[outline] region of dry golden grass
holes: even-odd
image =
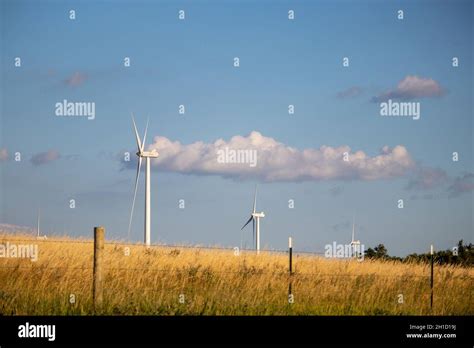
[[[184,248],[156,247],[148,250],[139,245],[109,244],[105,245],[104,266],[104,303],[96,314],[127,315],[359,315],[474,315],[473,301],[474,269],[436,265],[434,283],[434,308],[430,311],[430,270],[428,265],[373,261],[333,260],[312,256],[295,256],[292,283],[294,303],[288,304],[288,255],[262,252],[259,256],[249,252],[235,256],[233,251]],[[0,243],[39,244],[39,258],[35,263],[28,259],[0,258],[0,315],[93,315],[92,290],[93,242],[63,238],[42,241],[23,235],[0,235]],[[130,247],[130,256],[125,255],[125,247]],[[184,303],[180,303],[180,294],[184,295]],[[399,303],[399,295],[403,295],[403,303]],[[70,302],[71,296],[75,296],[75,303]]]

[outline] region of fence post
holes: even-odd
[[[289,272],[291,276],[292,273],[292,239],[293,238],[289,237]]]
[[[94,310],[98,309],[101,305],[103,300],[103,288],[102,284],[103,276],[102,271],[104,244],[105,231],[104,227],[94,227],[94,257],[93,280],[93,294]]]
[[[434,248],[432,244],[431,246],[431,278],[430,287],[431,291],[430,298],[430,307],[432,310],[433,306],[433,292],[434,276],[433,278],[434,272]]]
[[[289,282],[288,297],[289,303],[292,303],[290,300],[292,296],[292,257],[292,239],[293,238],[289,237]]]

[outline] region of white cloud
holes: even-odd
[[[433,97],[440,97],[444,95],[445,91],[438,82],[430,78],[425,78],[414,75],[408,75],[398,83],[397,87],[372,98],[372,102],[382,102],[391,99],[398,99],[407,100],[416,98]]]
[[[253,179],[270,182],[275,181],[306,181],[329,180],[372,180],[398,177],[403,175],[415,165],[405,146],[398,145],[393,148],[386,146],[382,148],[379,154],[371,157],[362,151],[352,151],[349,146],[332,147],[328,146],[322,146],[318,149],[309,148],[301,150],[291,147],[279,142],[272,138],[264,136],[257,131],[253,131],[247,136],[234,136],[228,141],[219,139],[212,143],[197,142],[186,145],[161,136],[154,137],[153,143],[148,146],[148,150],[155,149],[161,154],[157,159],[152,160],[152,165],[160,170],[199,175],[217,175],[238,180]],[[219,163],[218,158],[218,151],[227,148],[233,150],[241,150],[256,151],[257,157],[256,166],[252,167],[247,163]],[[347,162],[343,160],[345,151],[349,154]],[[135,165],[127,161],[126,166],[131,168]]]

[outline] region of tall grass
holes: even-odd
[[[430,265],[374,261],[338,260],[298,255],[294,257],[294,274],[291,279],[295,303],[288,303],[288,258],[285,254],[242,252],[238,257],[231,251],[168,247],[153,247],[148,250],[139,245],[106,244],[104,256],[104,304],[94,313],[108,315],[400,315],[474,315],[473,294],[474,269],[449,266],[435,266],[434,281],[434,309],[430,310]],[[93,241],[77,240],[64,238],[42,241],[23,235],[1,235],[0,243],[39,244],[39,257],[37,261],[15,258],[0,258],[0,315],[94,315],[92,297]],[[128,246],[131,255],[125,254]]]

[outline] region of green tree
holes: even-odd
[[[365,252],[365,257],[370,258],[375,258],[376,254],[375,250],[369,247]]]
[[[388,257],[388,255],[386,247],[382,244],[378,244],[374,249],[376,254],[375,257],[378,258],[384,258]]]

